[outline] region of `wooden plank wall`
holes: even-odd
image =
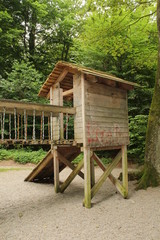
[[[55,86],[52,86],[50,89],[50,104],[54,105],[63,106],[63,97],[62,92],[63,94],[63,89],[60,88],[59,83]],[[59,140],[60,138],[60,132],[62,132],[63,132],[63,113],[61,113],[60,112],[59,117],[54,117],[52,118],[53,130],[53,140]],[[60,130],[60,125],[61,127],[61,131]]]
[[[87,145],[91,147],[98,147],[115,146],[128,145],[129,143],[128,115],[127,96],[127,91],[117,88],[112,88],[102,84],[85,81],[85,92],[86,90],[85,99],[86,108],[85,106],[86,122],[86,127]],[[82,136],[82,129],[81,124],[76,129],[79,140]],[[81,122],[81,113],[82,112],[78,111],[76,116],[78,121]]]
[[[82,99],[81,82],[81,78],[80,74],[77,74],[73,76],[73,103],[75,108],[76,106],[76,113],[74,119],[74,136],[76,142],[77,140],[77,143],[83,143],[83,139],[82,120]]]

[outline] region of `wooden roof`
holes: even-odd
[[[38,96],[43,97],[47,97],[48,94],[51,86],[59,82],[61,87],[65,91],[70,89],[73,88],[73,75],[79,72],[84,73],[85,75],[85,79],[87,80],[94,79],[98,82],[107,85],[114,87],[118,87],[127,90],[132,90],[135,86],[139,86],[136,83],[130,82],[114,76],[106,73],[106,72],[99,71],[89,68],[78,65],[75,64],[62,61],[58,61],[53,70],[48,77],[45,82],[42,86],[39,92]]]

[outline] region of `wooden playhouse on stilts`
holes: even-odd
[[[25,180],[28,181],[42,181],[46,179],[54,179],[54,184],[55,192],[64,192],[65,190],[77,175],[84,179],[84,207],[91,208],[91,200],[108,177],[125,199],[128,194],[127,152],[127,146],[129,142],[128,113],[127,100],[127,91],[133,89],[136,84],[131,82],[126,81],[111,75],[98,71],[73,64],[59,61],[41,88],[39,94],[40,97],[44,97],[50,100],[50,105],[36,104],[25,105],[25,103],[18,102],[14,102],[12,107],[11,102],[5,100],[0,101],[1,119],[1,142],[9,143],[9,141],[16,142],[22,141],[25,144],[51,144],[51,149],[46,156],[36,167]],[[5,140],[4,133],[4,119],[6,115],[14,114],[14,123],[16,127],[14,140],[10,138]],[[118,153],[111,163],[106,168],[94,151],[109,150],[114,149],[118,150]],[[31,140],[27,140],[27,121],[25,117],[32,114],[33,124],[33,135]],[[112,171],[117,165],[122,158],[122,183],[112,175]],[[66,166],[72,169],[72,172],[64,182],[60,184],[59,174]],[[35,128],[36,114],[41,115],[41,131],[39,140],[36,139],[36,130]],[[96,161],[97,165],[103,170],[103,174],[97,182],[95,182],[94,161]],[[68,125],[70,116],[72,116],[74,127],[74,135],[71,140],[68,131]],[[82,151],[85,157],[75,166],[72,162]],[[45,118],[48,118],[48,129],[47,140],[45,136],[44,126]],[[18,125],[24,121],[22,134],[19,133]],[[64,101],[69,102],[72,107],[63,107]],[[18,113],[23,119],[19,120]]]

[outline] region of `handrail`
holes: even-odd
[[[15,107],[17,109],[17,113],[22,113],[25,108],[28,113],[28,114],[32,113],[34,109],[36,112],[37,117],[38,115],[40,116],[42,111],[44,111],[46,116],[50,115],[50,111],[51,112],[54,114],[53,117],[55,116],[59,116],[56,114],[60,113],[64,113],[68,114],[73,115],[76,113],[76,108],[72,107],[67,107],[52,105],[47,104],[43,104],[28,102],[15,101],[13,100],[0,99],[0,111],[3,112],[3,109],[6,108],[7,108],[7,113],[12,113],[13,115]]]
[[[74,115],[76,111],[74,107],[66,107],[44,104],[40,104],[29,102],[24,102],[11,100],[1,99],[0,102],[0,132],[1,138],[0,143],[11,140],[14,140],[14,142],[21,140],[25,142],[32,140],[32,142],[36,142],[37,140],[43,142],[45,141],[64,140],[63,132],[65,129],[65,139],[69,141],[68,134],[68,128],[69,116]],[[63,124],[61,127],[60,121],[60,117],[62,117]],[[57,119],[56,121],[52,119]]]

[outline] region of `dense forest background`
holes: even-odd
[[[158,43],[158,36],[156,22],[156,0],[93,0],[26,0],[0,0],[0,98],[40,102],[45,101],[36,97],[40,87],[58,60],[62,60],[84,65],[85,66],[104,71],[124,79],[135,82],[142,86],[129,93],[129,119],[130,133],[129,158],[143,164],[144,156],[145,136],[150,105],[153,93],[157,61]]]

